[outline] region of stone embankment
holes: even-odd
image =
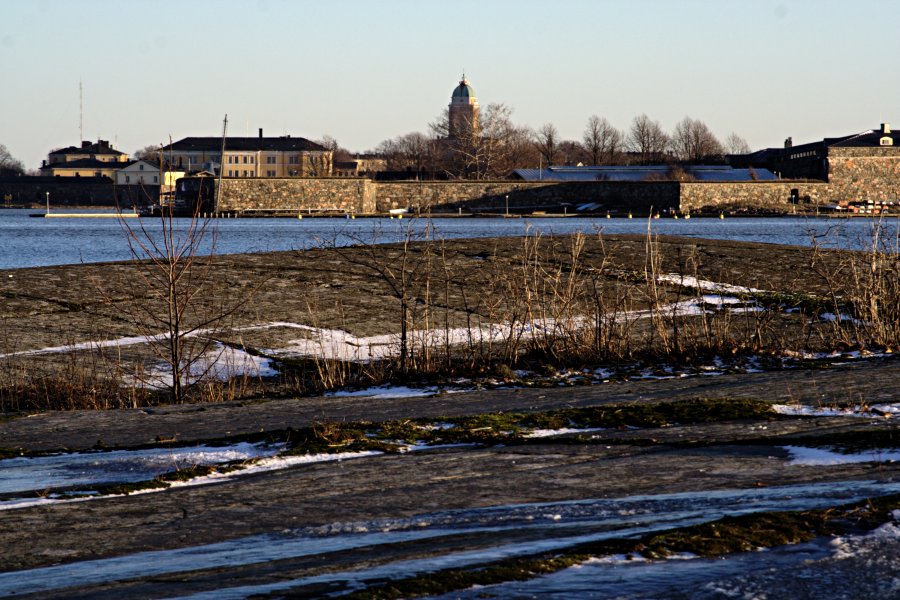
[[[673,211],[682,213],[713,212],[783,214],[811,209],[827,201],[829,185],[823,182],[747,182],[697,183],[666,181],[654,182],[550,182],[486,181],[378,182],[367,179],[330,178],[288,179],[224,179],[220,210],[227,212],[318,212],[363,214],[382,213],[394,209],[407,209],[416,213],[525,213],[543,211],[576,213],[581,210],[618,215]]]

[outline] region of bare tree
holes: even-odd
[[[582,145],[574,140],[564,140],[558,143],[558,163],[564,165],[570,166],[574,165],[583,164],[588,161],[587,155]]]
[[[418,173],[423,173],[426,169],[432,155],[432,146],[431,141],[425,134],[418,132],[412,132],[402,136],[397,140],[400,151],[407,161],[408,167]]]
[[[376,148],[376,152],[385,158],[389,170],[415,172],[418,176],[433,175],[439,152],[434,139],[421,132],[413,132],[391,139],[382,141]]]
[[[555,164],[559,148],[558,147],[560,141],[558,132],[555,126],[551,123],[547,123],[540,128],[535,134],[535,146],[543,158],[544,164],[548,166]]]
[[[375,275],[387,287],[389,295],[398,301],[399,335],[399,371],[405,375],[410,369],[413,348],[410,342],[410,331],[417,300],[423,284],[427,286],[433,258],[433,230],[429,225],[420,233],[416,233],[415,228],[407,221],[400,243],[388,245],[363,240],[350,234],[349,238],[357,242],[349,248],[338,245],[334,240],[326,242],[325,247],[332,249],[351,266],[364,269]],[[379,240],[381,233],[380,228],[372,231],[372,240]],[[428,242],[420,245],[415,242]]]
[[[159,159],[160,149],[160,145],[148,145],[134,152],[132,156],[137,160],[142,160],[156,164]]]
[[[14,158],[5,145],[0,144],[0,175],[23,175],[25,171],[24,164],[20,161]]]
[[[374,152],[385,159],[388,171],[402,170],[405,166],[405,158],[402,153],[396,138],[381,141],[375,148]]]
[[[474,179],[483,179],[504,177],[521,162],[531,146],[529,130],[515,125],[511,119],[512,109],[503,103],[491,103],[481,111],[478,120],[467,127],[460,127],[462,133],[453,139],[442,138],[441,133],[446,131],[446,113],[431,125],[431,129],[444,144],[446,152],[443,158],[443,168],[450,175],[461,178]]]
[[[329,135],[325,135],[320,139],[315,142],[332,152],[332,161],[347,161],[352,159],[352,153],[347,149],[342,147],[335,138]]]
[[[677,159],[683,162],[696,163],[720,159],[723,153],[723,149],[721,144],[704,122],[686,117],[676,125],[671,141],[672,150]]]
[[[582,138],[585,150],[589,156],[591,164],[596,165],[614,163],[616,155],[623,149],[623,134],[618,129],[611,125],[607,119],[592,115],[589,119]]]
[[[669,144],[669,138],[660,125],[658,121],[651,120],[645,113],[633,119],[626,141],[626,147],[631,151],[637,153],[642,164],[661,161]]]
[[[495,178],[506,177],[524,157],[528,151],[528,139],[531,131],[527,128],[515,125],[512,119],[513,108],[501,103],[490,103],[482,113],[481,118],[482,143],[483,147],[481,173],[483,178]]]
[[[191,386],[205,379],[219,357],[210,355],[225,319],[235,313],[251,296],[253,292],[241,293],[236,297],[225,292],[225,287],[212,274],[216,235],[210,230],[211,219],[201,216],[202,204],[198,201],[188,211],[186,218],[179,218],[174,202],[162,207],[160,219],[140,219],[136,225],[122,217],[120,221],[138,274],[139,284],[135,286],[123,314],[146,340],[156,357],[163,362],[170,374],[167,378],[170,400],[174,403],[183,403]],[[152,375],[143,378],[143,384],[158,385],[158,378]],[[159,151],[158,162],[164,164],[163,157]]]
[[[753,151],[745,139],[734,132],[731,132],[726,138],[724,144],[724,152],[727,154],[737,155],[744,154],[748,154]]]
[[[436,119],[429,124],[429,128],[434,138],[441,139],[449,137],[449,107],[444,109]]]

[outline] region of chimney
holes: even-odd
[[[890,134],[891,132],[890,124],[888,123],[882,123],[881,126],[882,134]]]
[[[791,148],[792,146],[792,137],[789,137],[785,139],[784,143],[784,147],[787,148]]]
[[[263,139],[263,128],[259,128],[259,138],[262,139]]]

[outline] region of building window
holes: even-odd
[[[255,164],[255,158],[254,156],[250,156],[249,159],[249,163],[251,164]]]
[[[267,170],[267,176],[270,177],[275,177],[276,175],[276,171],[274,170]]]
[[[248,156],[244,155],[246,156],[243,156],[243,162],[244,164],[248,164]]]
[[[249,171],[245,170],[243,172],[243,177],[248,177],[250,176]]]
[[[142,164],[140,165],[139,166],[139,170],[144,170],[144,165]]]
[[[272,156],[267,156],[266,159],[266,163],[269,164],[276,164],[276,157]]]
[[[130,176],[126,175],[125,177],[125,181],[126,183],[130,183]]]
[[[153,181],[154,183],[158,183],[158,176],[153,176]]]

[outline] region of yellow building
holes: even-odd
[[[332,151],[305,138],[287,136],[273,137],[263,137],[261,128],[258,137],[226,137],[224,159],[220,159],[222,139],[215,137],[187,137],[163,148],[164,154],[174,169],[192,172],[203,170],[217,172],[221,164],[223,177],[247,178],[252,177],[319,177],[332,175]]]
[[[51,151],[40,169],[41,175],[46,176],[75,177],[107,177],[114,180],[117,171],[130,161],[127,154],[113,149],[109,142],[104,140],[99,140],[95,143],[83,141],[80,147],[73,146]]]

